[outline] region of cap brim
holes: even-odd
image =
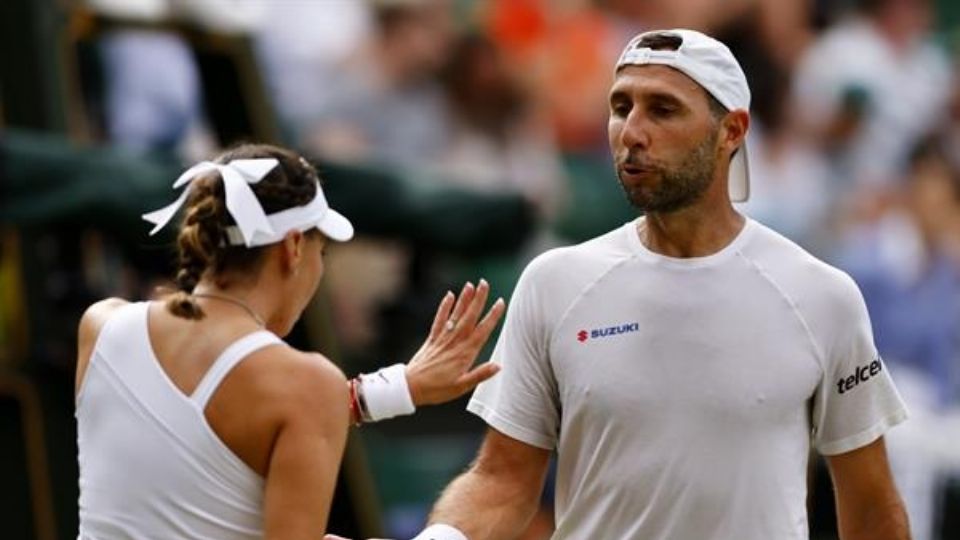
[[[728,188],[730,199],[734,202],[744,202],[748,200],[750,195],[749,164],[748,153],[746,140],[741,147],[732,158],[730,165],[728,179]]]
[[[349,220],[341,214],[332,209],[328,209],[323,218],[316,226],[322,233],[330,239],[335,241],[342,242],[350,240],[354,234],[354,230],[353,226]]]

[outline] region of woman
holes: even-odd
[[[290,151],[266,145],[244,145],[188,170],[173,186],[185,188],[179,199],[167,207],[143,216],[160,230],[184,206],[184,215],[177,240],[179,263],[176,279],[179,291],[159,301],[133,303],[111,298],[88,308],[79,325],[76,409],[80,472],[80,538],[250,538],[317,539],[324,531],[349,424],[413,412],[414,405],[437,403],[456,398],[496,372],[492,365],[469,369],[505,309],[501,299],[480,319],[489,286],[467,284],[458,298],[449,292],[440,304],[428,339],[407,366],[397,365],[348,382],[336,366],[319,354],[298,351],[279,339],[290,331],[315,291],[323,273],[323,252],[328,241],[347,241],[354,232],[348,220],[327,206],[315,169]]]

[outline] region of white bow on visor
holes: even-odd
[[[245,245],[250,246],[256,233],[261,232],[272,237],[275,232],[250,186],[259,182],[280,163],[274,158],[236,159],[227,164],[221,164],[205,161],[193,166],[183,173],[173,184],[173,189],[186,186],[176,201],[161,209],[141,215],[143,219],[156,225],[148,234],[153,235],[166,226],[183,204],[188,196],[192,181],[204,173],[215,170],[220,172],[224,186],[226,207],[236,223]]]

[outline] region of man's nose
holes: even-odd
[[[623,129],[621,133],[621,141],[624,146],[628,148],[632,148],[636,147],[645,149],[650,145],[649,123],[643,112],[635,108],[628,115],[625,119],[623,125]]]

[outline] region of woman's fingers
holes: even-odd
[[[503,315],[506,307],[505,301],[500,297],[493,305],[476,327],[471,337],[478,347],[483,345],[489,338],[492,332]]]
[[[479,384],[495,375],[500,370],[500,366],[492,362],[487,362],[478,366],[464,374],[457,380],[462,389],[461,395],[473,389]]]
[[[449,319],[451,311],[454,305],[455,297],[452,292],[448,291],[441,300],[434,318],[429,335],[429,339],[436,339],[443,331],[447,320]]]
[[[454,307],[447,320],[444,324],[444,330],[450,331],[459,328],[461,319],[465,311],[474,297],[476,290],[472,283],[467,282],[462,289]]]
[[[471,334],[481,313],[484,308],[489,295],[490,288],[486,280],[481,279],[474,295],[462,316],[458,320],[458,330],[460,330],[460,335]]]

